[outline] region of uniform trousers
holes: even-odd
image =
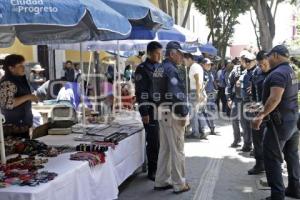
[[[243,131],[244,148],[245,147],[252,147],[252,134],[251,119],[252,117],[250,113],[246,112],[245,111],[245,106],[250,102],[246,101],[242,101],[241,106],[241,124]]]
[[[157,120],[155,119],[154,114],[154,110],[155,109],[151,108],[149,110],[149,117],[150,119],[149,124],[144,124],[144,126],[146,134],[146,150],[148,165],[148,174],[155,173],[157,169],[157,165],[159,149],[159,124]]]
[[[261,130],[256,130],[252,129],[252,136],[254,151],[254,155],[256,162],[256,164],[263,164],[263,140],[264,132],[264,128],[259,129]]]
[[[216,116],[215,117],[216,111],[216,109],[215,98],[208,98],[207,103],[203,112],[203,116],[205,117],[206,122],[208,126],[211,130],[215,129],[215,123],[214,123]]]
[[[299,181],[300,171],[298,150],[299,140],[299,133],[296,126],[297,122],[296,120],[284,122],[280,125],[275,125],[276,131],[278,135],[279,145],[274,136],[274,131],[272,126],[268,122],[263,142],[263,147],[264,159],[266,175],[268,183],[271,188],[271,196],[272,200],[283,200],[285,196],[285,188],[282,175],[281,161],[280,156],[281,152],[283,152],[285,160],[287,164],[289,188],[299,188]]]
[[[158,161],[157,171],[155,181],[155,187],[163,187],[169,185],[173,185],[174,191],[180,191],[184,187],[186,183],[185,174],[185,165],[184,142],[184,137],[185,127],[180,125],[178,121],[174,117],[174,115],[169,108],[159,108],[161,116],[159,120],[160,132],[160,147]]]
[[[241,138],[240,123],[242,111],[241,108],[241,100],[236,98],[232,100],[232,104],[230,117],[231,119],[233,130],[234,139],[234,143],[239,143],[241,140]]]

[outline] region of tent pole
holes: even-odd
[[[100,60],[99,56],[100,57],[98,52],[96,51],[94,51],[93,54],[95,69],[96,78],[94,82],[95,83],[96,93],[96,109],[100,114],[101,108],[101,98],[100,100],[101,94],[101,87],[100,82],[101,84],[101,79],[100,75],[101,77],[100,66]]]
[[[88,87],[90,79],[90,74],[92,59],[93,54],[90,50],[89,66],[88,67],[87,82],[86,84],[87,86],[85,93],[86,96],[88,96]]]
[[[3,124],[5,121],[4,115],[1,112],[0,115],[0,140],[1,144],[0,145],[1,145],[0,149],[1,153],[1,164],[6,164],[5,146],[3,127]]]
[[[119,40],[117,40],[117,61],[118,77],[118,107],[120,112],[121,110],[122,102],[121,97],[122,99],[121,88],[121,79],[120,64],[120,47]]]
[[[84,96],[84,90],[85,92],[84,88],[84,75],[83,58],[83,53],[82,44],[80,41],[80,61],[81,77],[81,90],[79,91],[81,91],[80,95],[81,93],[82,109],[82,124],[85,125],[86,125],[85,107]],[[85,127],[84,129],[84,135],[85,133]]]

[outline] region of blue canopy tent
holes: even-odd
[[[159,29],[156,33],[156,31],[141,27],[133,27],[132,32],[130,38],[141,38],[139,39],[131,39],[123,40],[115,41],[117,40],[111,41],[88,41],[82,43],[83,50],[90,51],[104,50],[111,51],[117,51],[118,49],[121,51],[133,51],[131,50],[141,51],[145,50],[148,43],[153,40],[160,41],[163,45],[172,40],[182,42],[182,43],[186,41],[186,37],[176,29],[172,28],[171,30],[163,29]],[[74,49],[79,48],[79,44],[58,44],[50,46],[54,49]]]
[[[123,39],[128,37],[131,31],[131,25],[128,20],[116,11],[112,9],[104,3],[100,1],[88,0],[70,0],[66,1],[56,0],[52,0],[34,1],[34,3],[30,1],[24,1],[25,3],[21,4],[16,1],[2,0],[0,6],[0,47],[6,47],[11,46],[16,36],[23,44],[43,44],[80,42],[88,40],[104,40]],[[3,117],[1,114],[0,121],[1,162],[6,164],[2,123],[3,121]],[[85,110],[83,106],[83,121],[85,121]],[[81,61],[81,68],[83,68],[83,64]],[[67,12],[68,17],[65,16]]]
[[[218,52],[218,51],[212,44],[208,43],[204,45],[200,45],[200,46],[199,48],[202,53],[206,53],[213,56],[217,56]]]
[[[31,45],[32,44],[66,43],[71,43],[92,40],[104,40],[123,39],[129,37],[131,30],[131,25],[127,19],[117,12],[101,1],[85,0],[67,0],[69,1],[54,0],[34,1],[39,3],[37,4],[32,4],[27,0],[25,5],[9,0],[2,0],[0,6],[0,45],[3,47],[7,47],[13,43],[15,36],[19,38],[22,43]],[[68,17],[65,16],[67,12]]]
[[[173,19],[168,15],[154,5],[148,0],[136,0],[132,1],[124,0],[101,0],[104,2],[112,8],[114,9],[128,19],[129,19],[132,24],[132,25],[136,26],[151,27],[149,28],[158,27],[156,28],[162,27],[167,29],[171,29],[173,26]]]

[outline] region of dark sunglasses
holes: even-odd
[[[253,60],[245,59],[246,64],[247,63],[251,63],[252,61]]]

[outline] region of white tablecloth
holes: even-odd
[[[117,199],[118,195],[118,186],[131,175],[137,169],[143,164],[144,160],[145,136],[144,130],[131,136],[122,141],[116,146],[115,150],[111,149],[106,153],[106,162],[94,168],[90,168],[87,162],[69,160],[69,154],[63,154],[55,158],[50,158],[44,169],[49,171],[58,173],[58,176],[51,182],[34,187],[27,187],[13,186],[2,189],[0,189],[0,200],[108,200]],[[76,145],[78,142],[73,141],[73,135],[69,135],[67,136],[47,136],[41,139],[48,144],[67,144]]]

